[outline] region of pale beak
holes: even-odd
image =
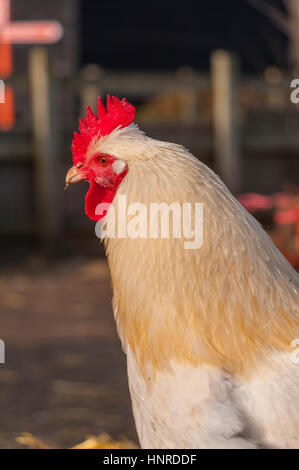
[[[84,180],[86,179],[85,175],[77,168],[74,166],[72,167],[71,167],[67,173],[66,178],[65,180],[66,184],[64,189],[67,189],[70,184],[71,183],[75,183],[79,181]]]

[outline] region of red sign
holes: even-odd
[[[19,21],[0,26],[0,42],[8,42],[14,44],[23,44],[44,43],[49,44],[57,42],[63,37],[63,27],[58,21]]]

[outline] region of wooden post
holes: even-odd
[[[241,188],[241,179],[239,145],[240,140],[239,135],[239,128],[238,121],[239,117],[238,106],[239,78],[238,63],[237,58],[227,51],[217,50],[212,54],[211,63],[213,102],[214,140],[214,145],[216,164],[216,170],[232,192],[237,193]]]
[[[94,112],[96,112],[97,106],[97,97],[102,95],[102,90],[101,83],[103,76],[103,71],[98,65],[94,64],[89,64],[82,69],[81,74],[83,81],[80,92],[80,101],[81,115],[84,116],[86,112],[86,105],[89,105]]]
[[[59,155],[60,146],[59,143],[59,116],[61,112],[56,112],[55,107],[54,80],[51,80],[50,74],[49,53],[46,47],[35,46],[31,48],[29,56],[29,73],[31,92],[33,127],[33,131],[35,150],[34,154],[35,158],[35,194],[37,229],[44,248],[51,251],[56,248],[56,245],[61,235],[62,227],[62,206],[61,201],[63,193],[63,180]]]

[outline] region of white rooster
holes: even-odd
[[[142,448],[259,448],[264,447],[299,448],[299,362],[294,348],[299,337],[298,275],[279,252],[254,218],[246,212],[216,175],[181,146],[154,140],[144,135],[134,123],[135,108],[126,101],[107,97],[107,110],[99,99],[97,117],[88,107],[86,119],[80,121],[80,134],[75,134],[72,147],[74,165],[66,175],[66,184],[86,179],[91,185],[86,198],[86,213],[93,220],[104,219],[106,224],[114,222],[125,195],[127,207],[134,203],[135,211],[127,212],[129,225],[141,204],[148,210],[146,217],[137,219],[146,225],[151,204],[203,203],[203,237],[201,246],[196,249],[186,249],[186,237],[144,237],[137,227],[137,236],[119,235],[120,220],[116,222],[116,236],[105,237],[105,242],[114,290],[113,306],[119,334],[127,359],[129,384],[138,435]]]

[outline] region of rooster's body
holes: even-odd
[[[119,198],[114,196],[125,195],[128,207],[131,203],[142,203],[148,210],[151,203],[203,203],[203,242],[199,249],[189,250],[184,247],[185,238],[107,238],[105,242],[114,290],[114,312],[120,337],[127,356],[129,384],[137,430],[142,448],[210,448],[299,447],[299,365],[294,357],[292,343],[299,337],[298,276],[253,217],[244,210],[214,173],[180,146],[156,141],[147,137],[134,125],[117,126],[109,133],[96,134],[89,145],[87,154],[111,156],[115,171],[122,181],[114,183],[115,194],[109,201],[112,205],[106,216],[106,223],[119,209]],[[88,214],[98,214],[89,205],[97,198],[88,196],[86,209]]]

